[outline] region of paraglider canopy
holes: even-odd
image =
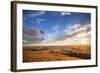
[[[44,34],[44,31],[40,30],[40,33],[43,34]]]

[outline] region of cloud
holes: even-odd
[[[31,13],[24,17],[24,20],[35,17],[40,16],[45,14],[45,11],[41,11],[35,12],[33,10],[33,13]]]
[[[36,43],[42,41],[40,40],[44,40],[40,38],[42,37],[34,36],[25,35],[24,33],[23,40],[27,40],[29,42],[27,43],[34,42]]]
[[[70,31],[70,32],[68,32],[67,33],[65,32],[65,36],[60,38],[60,41],[62,40],[63,42],[64,40],[77,40],[77,41],[84,38],[90,39],[91,33],[90,32],[91,32],[91,27],[90,27],[90,24],[84,25],[81,26],[81,24],[80,25],[79,24],[76,24],[76,25],[74,24],[74,26],[72,26],[72,27],[70,26],[71,28],[67,29],[68,31]],[[75,29],[74,29],[74,26],[75,26]],[[77,26],[77,29],[76,29],[76,26]],[[79,26],[78,25],[79,25]],[[73,28],[73,29],[72,28]],[[74,29],[74,30],[73,29]],[[59,39],[58,39],[59,40]]]
[[[59,28],[61,27],[57,26],[52,27],[54,32],[48,33],[47,33],[44,35],[46,39],[45,40],[38,37],[27,37],[27,39],[31,39],[29,40],[33,39],[31,43],[26,45],[31,46],[48,46],[52,45],[50,46],[56,45],[60,46],[60,45],[64,46],[65,45],[71,45],[86,44],[90,44],[91,38],[91,28],[90,24],[83,24],[85,25],[81,24],[74,24],[72,25],[66,29],[64,29],[64,34],[62,35],[59,34]]]
[[[73,44],[75,45],[75,44],[78,44],[83,41],[81,41],[82,39],[87,39],[87,42],[90,43],[90,38],[91,38],[91,27],[90,27],[90,24],[87,24],[87,25],[82,25],[82,24],[74,24],[72,27],[70,26],[70,28],[69,29],[64,29],[67,30],[71,32],[68,32],[67,33],[65,32],[65,34],[61,36],[56,37],[56,39],[54,39],[52,43],[57,45],[57,44],[62,44],[62,45],[65,45],[65,44],[68,45],[68,44],[73,45]],[[77,30],[76,27],[77,27]],[[75,28],[75,29],[74,28]],[[74,30],[73,29],[74,29]],[[52,35],[51,35],[52,36]]]
[[[24,44],[35,43],[39,43],[43,41],[44,40],[42,36],[44,33],[44,31],[39,29],[30,28],[28,27],[24,27],[23,32],[23,42]]]
[[[79,33],[86,32],[90,31],[91,29],[90,24],[85,25],[81,24],[75,24],[71,26],[70,26],[66,28],[65,28],[64,32],[66,33],[64,34],[73,35],[71,34],[75,35]]]
[[[44,41],[51,42],[55,41],[56,38],[60,36],[60,34],[59,30],[60,26],[56,25],[52,27],[52,32],[47,32],[44,37],[47,39]]]
[[[45,11],[39,11],[41,12],[37,12],[30,14],[29,13],[29,17],[33,17],[40,16],[45,14]]]
[[[42,30],[32,28],[24,27],[23,32],[23,33],[27,35],[34,36],[40,35]]]
[[[37,18],[36,21],[38,24],[41,24],[42,21],[43,23],[46,19]]]
[[[69,12],[62,12],[61,14],[62,16],[67,15],[73,15]]]
[[[58,31],[54,31],[50,33],[46,33],[44,37],[45,37],[45,41],[50,42],[56,41],[55,40],[59,35],[59,31],[57,32]]]
[[[75,30],[80,28],[81,26],[82,28],[82,24],[74,24],[74,25],[67,27],[71,30]]]

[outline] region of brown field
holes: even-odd
[[[91,53],[90,46],[88,45],[76,45],[74,46],[40,46],[28,47],[24,47],[23,50],[23,62],[36,62],[51,61],[58,61],[71,60],[75,60],[86,59],[90,59],[91,57]]]

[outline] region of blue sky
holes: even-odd
[[[23,39],[24,43],[29,43],[33,44],[42,43],[45,41],[46,43],[60,41],[65,38],[65,39],[70,37],[73,36],[71,37],[78,35],[76,34],[75,34],[76,32],[73,33],[76,35],[71,35],[73,34],[69,35],[69,33],[70,33],[77,30],[78,29],[85,27],[88,28],[85,31],[88,29],[91,23],[91,14],[89,13],[68,12],[62,11],[46,11],[30,10],[23,10],[23,30],[24,28],[23,32],[24,30],[23,35],[24,33]],[[84,32],[87,33],[89,32]]]

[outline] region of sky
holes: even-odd
[[[60,46],[64,45],[62,46],[71,45],[85,45],[90,44],[91,32],[91,14],[89,13],[72,12],[58,11],[47,11],[31,10],[23,10],[23,42],[24,46]]]

